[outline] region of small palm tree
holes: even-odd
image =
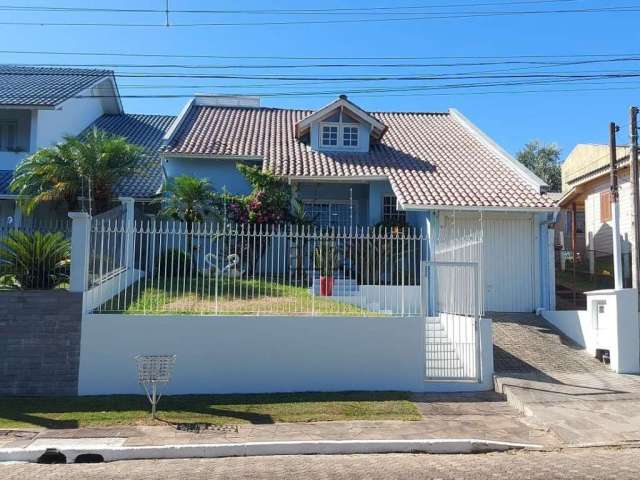
[[[16,230],[11,230],[5,237],[0,240],[0,284],[26,289],[51,289],[68,280],[68,274],[70,262],[70,243],[60,232],[50,233],[42,233],[38,231],[31,234]]]
[[[165,186],[163,200],[163,206],[160,211],[161,216],[168,217],[178,221],[185,222],[188,233],[192,232],[194,224],[203,221],[215,212],[213,205],[215,198],[211,184],[208,180],[186,175],[182,175],[169,180]],[[189,235],[188,240],[188,251],[191,251],[191,238]]]
[[[95,206],[95,214],[107,210],[111,201],[113,187],[124,177],[133,174],[142,154],[141,148],[127,142],[126,138],[114,136],[95,128],[83,137],[65,136],[63,142],[55,146],[41,149],[21,162],[16,169],[9,189],[18,194],[21,208],[28,214],[39,204],[46,201],[65,201],[70,209],[76,209],[78,205],[78,196],[89,195]]]

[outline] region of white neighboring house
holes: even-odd
[[[5,65],[0,67],[0,219],[4,221],[11,216],[17,223],[22,221],[20,211],[16,208],[15,195],[8,189],[15,168],[22,160],[39,149],[57,143],[66,135],[77,135],[104,114],[122,114],[123,110],[119,96],[113,71],[107,70],[16,66]],[[34,215],[50,217],[52,212],[39,211]]]

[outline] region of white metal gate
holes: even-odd
[[[438,261],[426,263],[425,299],[427,303],[425,310],[427,314],[425,321],[425,379],[431,381],[449,381],[456,380],[479,381],[481,369],[480,361],[479,322],[481,314],[480,289],[480,269],[477,262]]]

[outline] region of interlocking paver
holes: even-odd
[[[216,459],[165,460],[114,462],[105,464],[63,465],[38,465],[32,464],[0,465],[0,478],[8,480],[21,480],[33,478],[40,480],[84,480],[103,479],[152,480],[170,479],[174,480],[239,479],[257,480],[264,479],[294,480],[305,479],[367,479],[371,480],[440,479],[446,480],[525,479],[536,480],[599,479],[636,480],[640,475],[640,452],[636,449],[575,449],[552,452],[528,452],[463,455],[411,455],[401,454],[379,455],[251,457]]]
[[[616,443],[640,440],[640,412],[640,387],[640,376],[616,374],[581,349],[540,317],[530,314],[491,314],[494,321],[494,354],[497,390],[506,394],[509,403],[530,417],[532,423],[552,430],[564,443],[573,444]]]

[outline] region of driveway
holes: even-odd
[[[640,441],[640,377],[633,375],[618,375],[590,356],[543,319],[532,314],[494,314],[486,315],[494,320],[494,356],[496,376],[496,390],[506,395],[508,402],[527,416],[530,423],[553,432],[563,444],[573,445],[614,444]]]

